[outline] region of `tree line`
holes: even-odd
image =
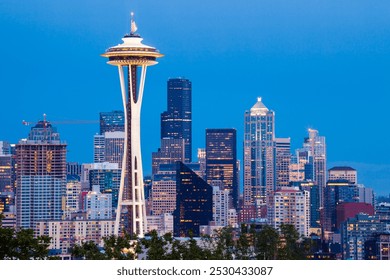
[[[159,260],[249,260],[303,260],[313,249],[312,239],[300,237],[294,226],[286,224],[280,227],[279,231],[267,225],[258,230],[254,225],[243,225],[238,231],[230,227],[225,227],[218,230],[211,236],[206,235],[199,238],[190,237],[185,239],[174,238],[170,232],[160,237],[154,230],[141,239],[124,233],[119,236],[115,235],[104,237],[102,247],[92,241],[85,242],[80,245],[76,244],[69,250],[73,259],[96,260],[129,260],[136,259]],[[7,260],[58,259],[58,257],[51,257],[49,248],[51,238],[47,236],[34,237],[33,229],[22,229],[18,231],[12,228],[3,228],[0,215],[0,259]]]

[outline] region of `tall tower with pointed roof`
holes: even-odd
[[[140,117],[143,94],[147,67],[157,64],[156,59],[163,56],[156,48],[143,44],[140,35],[136,34],[137,29],[132,12],[131,28],[131,32],[122,38],[123,43],[108,49],[102,56],[106,57],[110,60],[107,63],[118,67],[123,104],[124,108],[125,128],[125,138],[121,177],[115,226],[115,233],[118,234],[120,230],[124,229],[131,234],[136,233],[139,237],[143,237],[146,230],[146,218],[141,151],[140,144]]]
[[[253,107],[245,113],[244,144],[244,206],[256,209],[256,217],[264,217],[266,209],[267,197],[275,188],[275,153],[274,142],[275,138],[274,125],[274,119],[275,115],[273,111],[269,110],[262,102],[261,96],[259,97]]]

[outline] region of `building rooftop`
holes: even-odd
[[[331,168],[330,167],[329,171],[355,171],[357,170],[353,168],[348,166],[336,166]]]
[[[262,98],[258,96],[257,101],[253,107],[250,109],[251,113],[255,113],[256,115],[260,114],[261,115],[265,115],[269,110],[262,102]]]

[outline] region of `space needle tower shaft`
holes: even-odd
[[[124,110],[125,124],[125,132],[124,151],[122,165],[120,186],[118,196],[118,204],[116,213],[115,228],[115,234],[119,235],[120,231],[125,230],[129,233],[143,237],[146,230],[146,222],[145,199],[144,193],[140,133],[140,122],[141,110],[147,67],[157,64],[156,58],[162,57],[158,50],[153,47],[142,44],[143,38],[136,34],[137,28],[132,12],[131,25],[131,32],[122,38],[123,43],[108,49],[101,55],[109,59],[107,63],[118,67],[121,92]]]

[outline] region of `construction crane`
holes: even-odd
[[[47,114],[43,114],[43,123],[46,127],[48,123],[49,124],[88,124],[95,124],[99,123],[99,120],[73,120],[55,121],[47,121],[46,118]],[[24,120],[22,120],[22,125],[29,126],[33,125],[38,122],[32,122]]]

